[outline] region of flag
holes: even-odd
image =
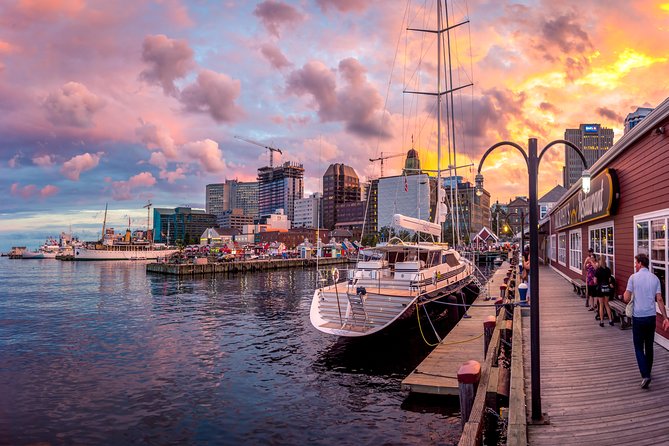
[[[345,243],[342,243],[342,250],[347,251],[348,249]]]
[[[406,172],[405,171],[404,180],[404,188],[405,192],[408,192],[408,182],[406,174]]]

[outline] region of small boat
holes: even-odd
[[[57,255],[60,251],[60,246],[54,240],[50,239],[44,244],[34,251],[26,250],[22,252],[21,259],[55,259]]]
[[[346,337],[359,337],[374,334],[390,327],[396,322],[411,316],[419,306],[454,295],[475,281],[472,263],[445,244],[430,242],[408,243],[394,237],[387,244],[366,250],[354,269],[348,270],[341,278],[338,270],[334,269],[324,276],[320,286],[315,290],[310,311],[310,319],[313,326],[324,333]],[[440,225],[395,214],[394,220],[402,227],[423,232],[427,231],[438,236],[441,231]]]

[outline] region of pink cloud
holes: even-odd
[[[59,125],[85,128],[93,127],[93,115],[105,106],[105,102],[87,89],[85,85],[75,82],[68,82],[57,92],[50,93],[44,103],[44,107],[46,111],[48,120],[55,125]]]
[[[329,8],[331,6],[341,12],[359,11],[364,11],[368,6],[369,1],[357,0],[317,0],[316,2],[325,13]]]
[[[178,180],[184,179],[186,171],[183,167],[177,167],[175,171],[161,170],[159,175],[161,179],[165,179],[168,183],[172,184]]]
[[[177,155],[175,143],[168,130],[160,126],[150,123],[146,123],[142,120],[140,120],[140,126],[135,131],[140,140],[151,150],[161,150],[167,158],[174,159]]]
[[[73,16],[83,10],[85,6],[85,0],[20,0],[17,4],[17,10],[32,18],[49,17],[62,15]]]
[[[132,177],[126,181],[116,181],[112,182],[112,198],[119,201],[131,200],[133,198],[132,190],[139,187],[150,187],[156,185],[156,180],[150,172],[142,172]]]
[[[55,186],[51,185],[47,185],[41,189],[39,193],[41,198],[45,198],[56,194],[59,190],[59,188]]]
[[[267,0],[258,4],[252,13],[259,18],[270,34],[279,37],[279,28],[286,26],[294,26],[305,19],[304,15],[300,13],[297,9],[285,3],[272,0]]]
[[[313,61],[309,62],[301,69],[293,71],[288,77],[286,92],[297,96],[310,95],[313,99],[313,104],[322,122],[340,121],[344,122],[347,130],[357,135],[366,137],[373,136],[385,138],[391,137],[389,131],[383,126],[384,120],[383,100],[381,96],[372,84],[367,81],[365,68],[356,59],[348,58],[339,62],[338,71],[344,82],[342,88],[337,88],[337,82],[336,71],[329,69],[321,62]]]
[[[223,171],[225,168],[225,164],[222,158],[222,153],[217,143],[210,139],[206,139],[201,141],[192,142],[184,145],[184,149],[187,155],[191,158],[197,159],[204,170],[211,173],[215,173]]]
[[[238,80],[234,80],[226,75],[209,70],[203,70],[199,74],[195,83],[184,88],[180,97],[180,100],[185,106],[188,111],[209,113],[216,122],[231,122],[236,120],[244,115],[244,111],[234,103],[239,96],[241,88],[241,82]]]
[[[270,62],[271,66],[279,70],[291,66],[292,64],[281,51],[278,47],[272,44],[263,44],[260,49],[263,56]]]
[[[163,152],[153,152],[150,157],[149,162],[149,164],[153,165],[162,169],[166,169],[168,163],[166,158]]]
[[[13,183],[10,188],[11,195],[19,196],[24,199],[30,198],[36,193],[37,187],[32,184],[22,187],[17,183]]]
[[[48,167],[53,165],[54,164],[54,160],[52,156],[53,155],[46,154],[48,155],[36,156],[32,158],[32,162],[36,165],[43,167]]]
[[[86,153],[78,155],[63,163],[63,165],[60,171],[62,174],[71,180],[78,181],[81,173],[95,168],[99,163],[101,156],[105,153],[99,152],[95,154]]]
[[[18,165],[19,167],[19,158],[21,157],[20,153],[18,154],[17,154],[8,160],[7,165],[8,163],[8,167],[12,168],[12,169],[17,167]]]
[[[140,78],[150,84],[154,84],[161,85],[165,94],[176,95],[178,90],[174,84],[176,79],[185,77],[188,73],[195,65],[193,58],[194,53],[185,40],[179,40],[171,39],[162,34],[145,37],[143,45],[142,60],[151,66],[140,73]]]

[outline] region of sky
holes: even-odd
[[[362,180],[380,176],[380,164],[369,159],[417,149],[424,168],[437,168],[436,96],[408,94],[403,91],[437,92],[437,41],[435,35],[406,29],[436,29],[436,1],[350,0],[266,0],[262,1],[148,0],[12,0],[0,3],[0,252],[14,245],[35,246],[47,236],[71,231],[88,241],[98,237],[106,204],[109,208],[107,224],[118,228],[147,226],[144,205],[205,207],[205,185],[229,180],[254,181],[258,168],[269,164],[267,150],[234,137],[239,136],[282,149],[274,164],[288,161],[304,164],[306,193],[321,190],[321,177],[331,162],[351,165]],[[540,148],[582,123],[599,123],[614,130],[616,141],[622,134],[624,117],[638,107],[655,107],[669,93],[669,1],[449,1],[449,25],[467,22],[451,31],[451,52],[441,51],[452,68],[441,90],[469,85],[443,101],[441,166],[476,164],[457,171],[471,182],[483,152],[495,143],[508,140],[526,147],[529,136],[538,138]],[[497,149],[484,163],[485,188],[501,203],[528,192],[526,167],[515,149]],[[539,195],[560,184],[565,151],[560,147],[548,151],[540,166]],[[394,157],[384,163],[384,175],[399,175],[404,157]]]

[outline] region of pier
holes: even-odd
[[[458,370],[462,364],[470,360],[475,360],[482,364],[484,359],[483,323],[488,316],[495,315],[494,303],[499,295],[499,287],[504,283],[504,279],[509,268],[509,263],[505,262],[493,275],[486,286],[492,299],[486,301],[484,289],[477,297],[467,311],[468,318],[462,318],[440,343],[410,375],[402,381],[402,389],[417,393],[422,393],[444,395],[459,395],[459,386],[457,376]]]
[[[599,327],[593,313],[584,308],[584,300],[574,292],[570,283],[547,266],[540,269],[541,357],[542,410],[547,414],[549,425],[528,423],[527,432],[529,445],[581,444],[590,446],[599,445],[622,444],[648,445],[667,444],[669,440],[669,428],[666,412],[666,404],[669,393],[669,351],[656,344],[654,350],[653,380],[648,391],[640,388],[641,377],[636,363],[631,330],[620,330],[618,326]],[[530,341],[529,324],[523,320],[523,337],[525,360],[525,388],[527,413],[519,414],[530,419],[531,398],[529,345]]]
[[[147,273],[151,273],[178,276],[190,276],[209,275],[233,273],[272,270],[301,267],[321,267],[345,265],[355,261],[347,258],[331,258],[327,257],[318,259],[318,264],[316,258],[306,259],[280,259],[258,260],[225,262],[219,263],[209,262],[201,264],[193,263],[150,263],[146,265],[146,269]]]

